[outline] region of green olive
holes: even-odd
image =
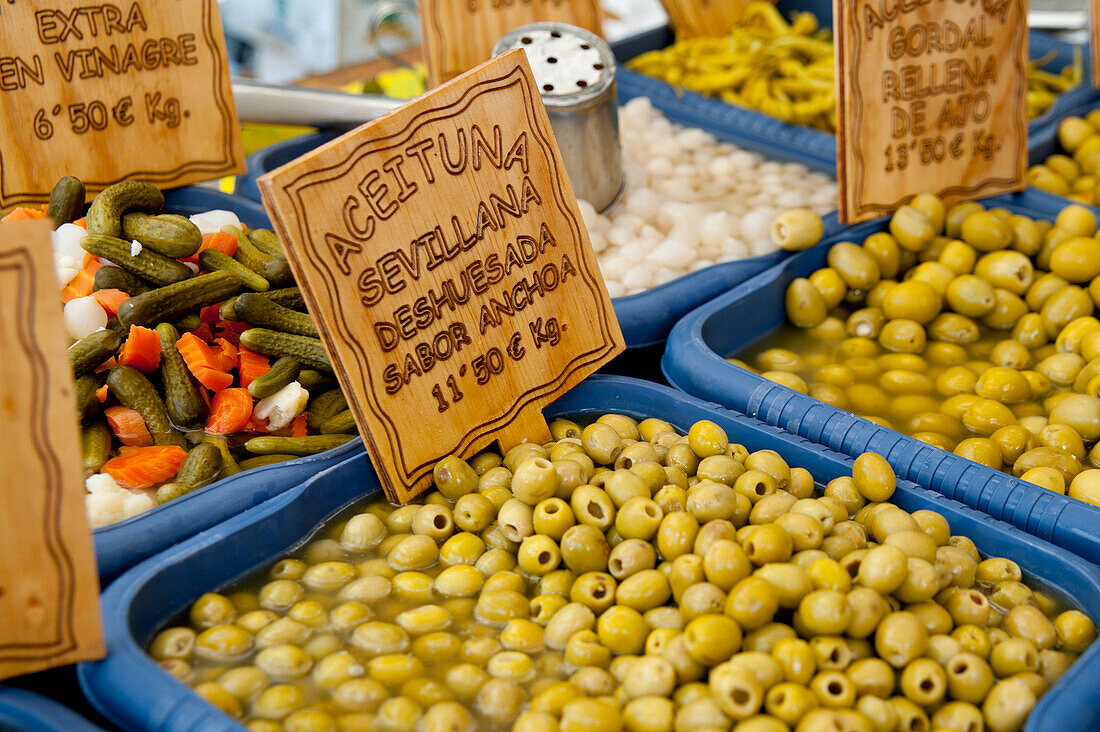
[[[973,212],[963,220],[960,231],[961,238],[976,249],[985,252],[1006,249],[1010,246],[1013,240],[1013,231],[1009,222],[990,211]]]
[[[880,278],[880,272],[877,260],[858,245],[848,242],[841,242],[831,247],[827,255],[828,265],[838,272],[850,290],[867,291],[876,284]]]

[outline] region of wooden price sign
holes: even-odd
[[[1100,0],[1089,0],[1089,19],[1091,62],[1092,80],[1093,86],[1100,86]]]
[[[1022,189],[1027,162],[1026,82],[1027,56],[1026,0],[975,0],[970,2],[915,0],[833,0],[837,59],[838,175],[841,220],[852,223],[891,213],[917,192],[940,194],[948,202]]]
[[[120,0],[86,3],[69,0],[0,0],[0,209],[47,200],[53,184],[64,175],[80,176],[91,195],[122,179],[137,179],[163,186],[178,186],[244,171],[237,116],[232,97],[224,40],[216,0]]]
[[[622,351],[622,336],[524,51],[516,50],[497,57],[390,114],[360,128],[259,179],[263,199],[285,244],[289,259],[388,496],[403,503],[428,487],[435,462],[451,453],[467,457],[497,439],[505,450],[523,442],[550,439],[540,409]]]
[[[669,17],[670,23],[679,36],[691,38],[697,37],[720,36],[727,34],[732,27],[741,20],[746,6],[753,0],[660,0]]]
[[[434,86],[451,79],[488,59],[496,42],[513,28],[540,21],[556,21],[582,27],[602,37],[602,11],[599,0],[417,0],[427,63],[430,86]]]
[[[56,297],[57,283],[47,222],[41,220],[0,224],[0,341],[6,345],[0,363],[0,619],[0,679],[104,656],[98,597],[99,589],[91,535],[85,519],[79,437],[74,409],[75,397],[64,336],[65,330]]]

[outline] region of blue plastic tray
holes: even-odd
[[[242,729],[161,669],[141,649],[154,633],[200,594],[224,586],[259,569],[299,543],[326,518],[360,497],[378,490],[378,483],[365,455],[360,455],[335,466],[303,485],[197,536],[174,550],[148,560],[115,582],[103,596],[105,630],[110,654],[104,661],[80,665],[77,671],[82,687],[97,710],[127,729],[167,732],[237,730]],[[852,459],[766,425],[657,385],[624,378],[593,376],[546,410],[547,416],[592,416],[609,411],[664,418],[682,430],[701,418],[719,423],[731,438],[752,450],[773,449],[793,465],[809,469],[820,483],[851,472]],[[1093,617],[1100,616],[1100,574],[1096,568],[1070,554],[914,484],[901,481],[893,501],[906,510],[933,509],[946,516],[954,532],[972,538],[982,553],[1005,556],[1018,562],[1030,580]],[[1026,729],[1094,729],[1100,722],[1100,704],[1094,696],[1094,680],[1100,660],[1099,642],[1047,693],[1034,710]]]
[[[318,455],[254,469],[216,482],[135,517],[95,530],[93,534],[100,577],[104,584],[138,562],[179,542],[210,526],[236,515],[293,486],[362,449],[360,442],[354,440],[337,449]],[[257,204],[213,190],[193,187],[166,191],[166,210],[186,215],[216,209],[232,210],[251,227],[268,227],[270,223],[263,208]]]
[[[261,202],[261,196],[256,181],[259,177],[288,163],[305,153],[336,138],[340,133],[329,131],[319,131],[289,139],[267,146],[248,156],[246,160],[246,173],[238,177],[234,193],[256,202]]]
[[[748,148],[778,159],[802,163],[814,169],[836,175],[836,143],[833,135],[810,128],[788,124],[759,112],[730,105],[720,99],[696,93],[621,67],[619,77],[619,94],[622,101],[639,96],[649,97],[657,108],[674,121],[708,130],[716,134],[734,133]],[[1041,140],[1068,111],[1100,96],[1100,92],[1091,88],[1091,73],[1087,49],[1083,49],[1085,77],[1081,85],[1058,97],[1049,111],[1029,122],[1029,140]],[[1051,58],[1044,68],[1056,72],[1073,63],[1074,46],[1041,31],[1031,30],[1029,34],[1030,59]],[[612,45],[618,61],[623,63],[645,52],[666,47],[674,41],[673,31],[665,27],[631,37]],[[808,11],[818,18],[822,28],[832,28],[832,0],[780,0],[778,7],[781,12]]]
[[[861,241],[872,232],[885,230],[887,219],[881,218],[851,227],[739,286],[688,315],[672,330],[661,365],[669,382],[684,391],[714,401],[850,455],[872,450],[888,458],[900,477],[913,480],[1100,564],[1100,509],[1031,484],[928,445],[784,387],[728,363],[724,357],[741,352],[774,331],[785,321],[784,295],[788,283],[825,266],[827,249],[841,240]],[[989,205],[1003,205],[1020,214],[1052,220],[1067,201],[1037,190],[987,199]]]
[[[61,704],[33,692],[18,688],[0,685],[0,732],[103,732],[101,727],[95,725]]]
[[[1072,106],[1061,107],[1054,121],[1040,132],[1029,139],[1029,164],[1034,165],[1043,163],[1046,157],[1062,151],[1057,141],[1057,131],[1058,123],[1064,118],[1070,116],[1084,116],[1100,106],[1100,90],[1094,90],[1094,94],[1085,98],[1078,98]]]

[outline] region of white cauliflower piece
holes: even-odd
[[[143,248],[141,243],[135,239],[136,240],[132,240],[130,248],[130,256],[134,257],[138,256],[141,252]]]
[[[241,223],[237,215],[230,211],[222,210],[212,210],[191,216],[190,221],[195,224],[203,235],[217,233],[225,226],[234,226],[239,228]]]
[[[111,475],[103,473],[90,476],[86,479],[85,484],[86,489],[89,493],[110,492],[123,490]]]
[[[85,253],[80,245],[80,241],[87,233],[82,227],[71,224],[64,224],[51,233],[51,242],[58,279],[61,286],[67,285],[81,269]]]
[[[255,405],[253,413],[256,418],[265,421],[268,431],[275,431],[284,427],[306,408],[310,393],[295,380],[271,396],[261,400]]]
[[[92,529],[96,529],[122,520],[126,517],[125,512],[125,494],[130,493],[120,488],[116,490],[101,490],[94,493],[90,493],[85,496],[85,506],[87,518]]]
[[[150,492],[144,491],[131,491],[123,489],[126,494],[123,501],[123,509],[126,519],[145,512],[153,508],[157,505]]]
[[[155,491],[134,491],[121,487],[109,474],[96,474],[86,478],[85,487],[88,493],[85,497],[85,509],[90,526],[94,529],[109,525],[143,513],[157,506],[154,496]]]

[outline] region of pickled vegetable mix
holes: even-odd
[[[155,186],[131,181],[111,186],[96,196],[83,219],[84,185],[69,176],[56,185],[46,212],[19,208],[6,219],[49,216],[57,226],[53,241],[67,328],[74,343],[69,350],[82,429],[83,463],[87,478],[86,510],[93,528],[129,518],[220,479],[249,469],[331,449],[354,438],[355,426],[276,236],[265,229],[248,230],[231,211],[213,211],[188,217],[160,213],[165,199]]]
[[[161,666],[250,730],[560,730],[564,732],[655,732],[702,729],[964,729],[1019,730],[1036,702],[1097,636],[1093,621],[1025,584],[1019,567],[1011,559],[984,556],[934,511],[907,512],[889,502],[897,481],[887,462],[874,453],[857,457],[852,472],[815,491],[815,477],[771,451],[748,452],[711,421],[698,422],[683,436],[665,421],[607,414],[585,427],[563,419],[551,424],[552,443],[520,445],[503,456],[485,451],[468,462],[449,456],[434,468],[435,491],[402,508],[377,499],[352,508],[314,534],[304,546],[243,583],[199,598],[179,624],[157,634],[148,649]]]

